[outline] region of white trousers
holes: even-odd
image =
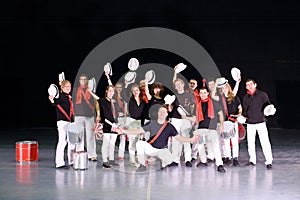
[[[107,162],[109,157],[109,160],[114,160],[114,155],[116,139],[117,139],[117,134],[113,133],[103,133],[103,141],[101,150],[102,156],[102,158],[103,162]]]
[[[238,126],[238,122],[234,123],[235,133],[233,137],[231,138],[224,138],[220,136],[220,143],[221,157],[226,157],[231,159],[232,158],[238,158],[239,154],[239,144],[238,139],[239,141]],[[231,141],[231,145],[230,144]],[[232,147],[230,146],[232,145]]]
[[[172,152],[175,157],[175,158],[174,162],[179,163],[182,150],[183,147],[184,152],[185,162],[190,161],[191,161],[191,154],[192,154],[191,150],[191,146],[190,142],[180,142],[177,140],[172,138]],[[190,138],[190,134],[189,133],[192,127],[192,125],[190,121],[186,119],[182,119],[172,118],[171,123],[176,129],[179,135],[189,138]]]
[[[88,158],[97,157],[96,148],[96,144],[95,135],[93,131],[92,130],[93,127],[95,122],[93,117],[75,116],[74,120],[77,122],[81,123],[84,127],[85,129],[85,137],[84,134],[81,138],[80,143],[76,145],[76,151],[84,151],[85,140],[86,138],[86,146],[88,157]]]
[[[220,135],[216,130],[210,129],[208,131],[206,145],[207,143],[207,158],[214,159],[216,159],[216,166],[223,165],[223,164],[220,147],[220,140],[219,142]],[[212,157],[209,157],[210,156]]]
[[[64,160],[64,151],[67,144],[68,144],[67,150],[68,162],[69,165],[73,164],[73,152],[75,148],[75,145],[71,144],[69,141],[67,133],[64,127],[71,122],[59,120],[61,121],[57,121],[58,137],[58,141],[56,149],[56,154],[55,159],[56,167],[58,167],[66,165],[65,161]]]
[[[157,157],[161,160],[162,164],[162,167],[165,167],[173,162],[173,157],[171,153],[167,148],[161,149],[154,148],[152,145],[145,141],[139,140],[136,144],[138,161],[140,164],[145,165],[146,160],[148,156],[153,156]]]
[[[125,149],[126,141],[126,136],[125,134],[121,134],[120,136],[119,134],[119,144],[118,153],[118,157],[122,157],[124,158]],[[125,125],[126,118],[124,117],[119,117],[118,119],[118,123],[122,125]]]
[[[139,139],[140,135],[128,135],[128,139],[129,141],[128,145],[129,157],[129,161],[130,163],[134,163],[135,161],[135,157],[137,149],[136,148],[136,144]]]
[[[271,145],[269,139],[267,127],[265,122],[262,123],[254,124],[247,124],[247,134],[248,152],[250,157],[249,161],[255,164],[256,164],[256,154],[255,145],[256,131],[257,131],[262,149],[266,161],[265,162],[266,165],[271,164],[272,164],[273,159]]]

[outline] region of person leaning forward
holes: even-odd
[[[128,134],[138,134],[143,133],[150,132],[150,136],[148,141],[139,140],[136,145],[138,158],[139,166],[136,171],[138,172],[142,172],[147,170],[146,166],[146,162],[147,156],[153,156],[158,157],[161,161],[162,165],[162,169],[168,166],[173,166],[174,162],[173,161],[174,157],[168,149],[167,147],[168,143],[168,139],[171,135],[177,140],[181,142],[197,142],[198,137],[196,136],[189,138],[179,135],[178,134],[174,126],[170,123],[165,120],[168,115],[168,111],[166,105],[160,105],[157,111],[157,119],[152,119],[146,124],[142,127],[135,129],[128,130],[120,129],[116,130],[119,134],[123,133]]]

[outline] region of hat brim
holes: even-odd
[[[174,96],[176,95],[166,95],[165,99],[164,97],[165,104],[169,104],[169,105],[173,103],[174,102],[176,97]]]
[[[96,90],[96,82],[95,78],[93,78],[89,80],[88,83],[88,87],[91,92],[95,92]]]
[[[228,82],[228,80],[223,81],[225,82],[219,83],[218,82],[217,88],[223,88]]]

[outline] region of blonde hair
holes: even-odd
[[[60,82],[60,88],[62,93],[62,89],[65,85],[70,84],[72,86],[71,82],[67,80],[64,80]]]

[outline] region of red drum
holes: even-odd
[[[38,143],[35,141],[19,141],[21,142],[16,142],[16,161],[19,162],[33,162],[38,161]]]

